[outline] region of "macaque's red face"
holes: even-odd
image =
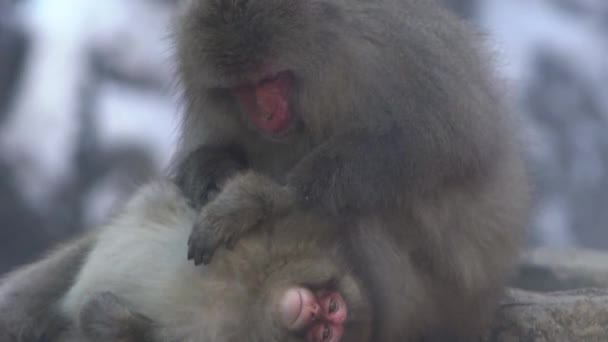
[[[293,77],[291,73],[287,72],[281,72],[277,74],[264,79],[258,83],[253,85],[249,84],[236,87],[233,91],[247,119],[260,131],[264,134],[276,137],[281,136],[287,132],[294,122],[291,108],[289,101],[289,96],[293,81]]]
[[[299,287],[294,287],[288,289],[284,294],[280,302],[280,314],[283,322],[290,331],[305,332],[306,342],[339,342],[344,332],[344,323],[347,318],[347,306],[343,298],[340,293],[322,290],[314,293],[305,288]]]

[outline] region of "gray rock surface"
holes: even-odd
[[[519,341],[528,342],[575,342],[579,341],[600,342],[608,342],[608,253],[602,251],[582,249],[563,249],[537,248],[529,251],[523,255],[518,273],[513,282],[513,288],[508,291],[497,312],[493,327],[483,341],[490,342],[514,342]]]
[[[501,305],[497,313],[494,325],[490,332],[482,341],[487,342],[608,342],[608,289],[582,289],[564,292],[542,293],[527,292],[520,290],[510,290],[506,298]]]

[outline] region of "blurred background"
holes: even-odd
[[[169,23],[177,0],[0,0],[0,274],[38,257],[51,246],[104,221],[116,206],[142,182],[163,172],[174,149],[180,108],[173,80]],[[531,246],[608,248],[608,0],[444,0],[445,4],[483,32],[496,56],[498,73],[505,80],[507,96],[522,126],[521,140],[534,186],[534,209],[529,223],[528,240]]]

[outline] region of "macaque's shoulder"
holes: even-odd
[[[183,225],[189,222],[194,222],[196,212],[192,209],[187,200],[176,186],[169,182],[160,182],[156,181],[142,186],[127,202],[123,210],[119,213],[112,225],[128,226],[132,225],[143,226],[143,224],[148,225],[168,227],[168,226]]]

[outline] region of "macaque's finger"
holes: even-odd
[[[220,244],[220,239],[209,232],[209,230],[201,227],[195,226],[188,242],[188,260],[193,260],[196,265],[204,264],[206,265],[210,263],[216,250]]]
[[[226,248],[229,250],[233,250],[235,247],[237,242],[237,238],[234,236],[230,236],[232,237],[227,238],[226,243]]]

